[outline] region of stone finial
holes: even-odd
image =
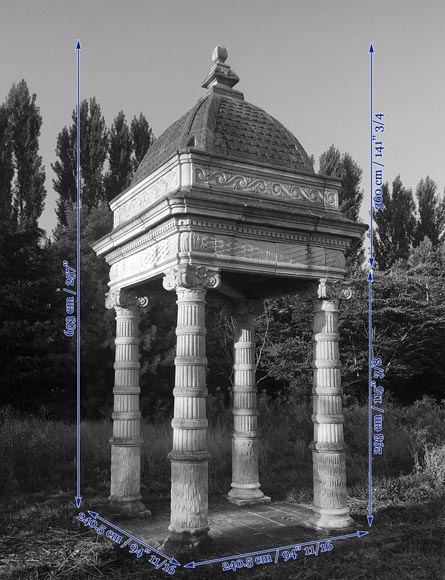
[[[216,63],[217,62],[223,63],[227,60],[228,54],[227,50],[224,46],[218,45],[217,45],[213,51],[212,56],[212,61]]]
[[[225,64],[228,54],[227,49],[219,44],[213,51],[212,56],[213,65],[204,82],[201,87],[208,89],[214,89],[226,92],[232,92],[232,86],[233,88],[239,81],[238,75],[233,71],[229,65]],[[232,93],[238,94],[237,90]]]

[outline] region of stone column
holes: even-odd
[[[239,506],[270,502],[270,498],[264,495],[260,488],[258,469],[257,393],[255,375],[256,369],[254,328],[256,315],[264,311],[263,303],[240,302],[235,305],[232,315],[235,322],[234,355],[233,414],[234,430],[232,440],[232,478],[231,489],[228,494],[228,501]]]
[[[322,278],[318,287],[318,297],[314,302],[313,407],[314,440],[312,444],[313,464],[314,505],[311,523],[317,527],[328,530],[350,528],[354,523],[349,514],[347,503],[345,449],[343,431],[344,416],[342,409],[342,395],[339,352],[338,315],[338,298],[349,298],[351,294],[350,289],[345,289],[341,281],[332,282]]]
[[[166,290],[176,290],[178,307],[176,332],[177,336],[176,356],[175,360],[174,417],[172,422],[173,432],[173,448],[169,455],[171,462],[171,520],[168,537],[164,543],[163,548],[170,553],[179,553],[193,550],[209,541],[208,508],[208,467],[206,401],[207,396],[206,381],[207,360],[206,355],[205,297],[208,288],[216,288],[220,283],[219,271],[211,268],[182,265],[166,274],[163,283]]]
[[[142,440],[140,435],[139,386],[139,309],[148,305],[148,299],[144,297],[139,297],[132,293],[114,289],[107,294],[106,307],[115,309],[116,317],[115,361],[114,366],[115,372],[113,425],[113,435],[110,440],[111,446],[111,493],[109,499],[113,512],[131,516],[150,515],[141,501],[140,486],[140,459]]]

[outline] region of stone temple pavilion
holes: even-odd
[[[351,242],[361,236],[365,227],[346,219],[339,210],[339,180],[316,174],[303,146],[279,121],[244,99],[243,93],[234,88],[240,79],[227,63],[227,50],[219,45],[213,52],[213,65],[202,85],[204,92],[198,102],[155,141],[137,170],[130,187],[110,202],[114,217],[113,230],[94,244],[94,250],[110,264],[110,282],[105,304],[116,312],[116,335],[113,434],[111,441],[111,505],[116,514],[137,515],[145,510],[140,493],[140,457],[142,441],[140,436],[138,323],[140,311],[152,296],[167,292],[177,293],[177,312],[173,434],[173,447],[168,457],[171,463],[171,520],[164,548],[174,552],[191,549],[205,543],[208,537],[208,467],[206,403],[206,295],[218,300],[235,321],[233,406],[232,483],[226,499],[240,506],[271,501],[261,490],[258,468],[258,447],[254,329],[255,317],[262,311],[263,299],[291,293],[314,304],[313,409],[314,439],[312,444],[314,504],[311,525],[328,530],[349,528],[353,523],[346,502],[345,453],[337,319],[339,300],[350,298],[350,290],[345,281],[345,251]]]

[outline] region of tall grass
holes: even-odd
[[[445,483],[445,406],[426,398],[409,407],[402,407],[386,402],[383,428],[385,443],[382,457],[375,457],[374,471],[383,495],[393,493],[399,486],[425,495]],[[73,490],[76,471],[76,425],[35,417],[22,417],[8,409],[0,413],[0,489],[2,493],[39,491],[43,489]],[[312,487],[312,458],[308,446],[312,438],[311,408],[308,402],[274,399],[262,394],[259,398],[260,441],[259,446],[260,479],[263,491],[277,499],[310,500]],[[142,478],[144,491],[168,495],[170,483],[170,464],[166,456],[171,449],[171,434],[170,417],[154,422],[142,421]],[[209,464],[209,489],[211,494],[225,494],[230,489],[232,422],[231,413],[218,398],[210,398],[208,444],[212,459]],[[109,485],[111,421],[83,421],[81,426],[82,438],[81,456],[83,485],[106,492]],[[359,492],[367,479],[368,409],[353,403],[345,408],[345,438],[349,448],[347,456],[347,477],[352,492]]]

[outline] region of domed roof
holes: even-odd
[[[311,162],[302,146],[292,133],[265,111],[245,101],[243,94],[232,88],[239,80],[236,74],[224,62],[228,52],[221,47],[217,47],[213,54],[214,65],[202,86],[208,90],[193,108],[163,132],[150,148],[138,168],[133,178],[131,186],[136,185],[160,167],[180,150],[187,149],[228,158],[235,161],[259,163],[295,172],[314,172]]]

